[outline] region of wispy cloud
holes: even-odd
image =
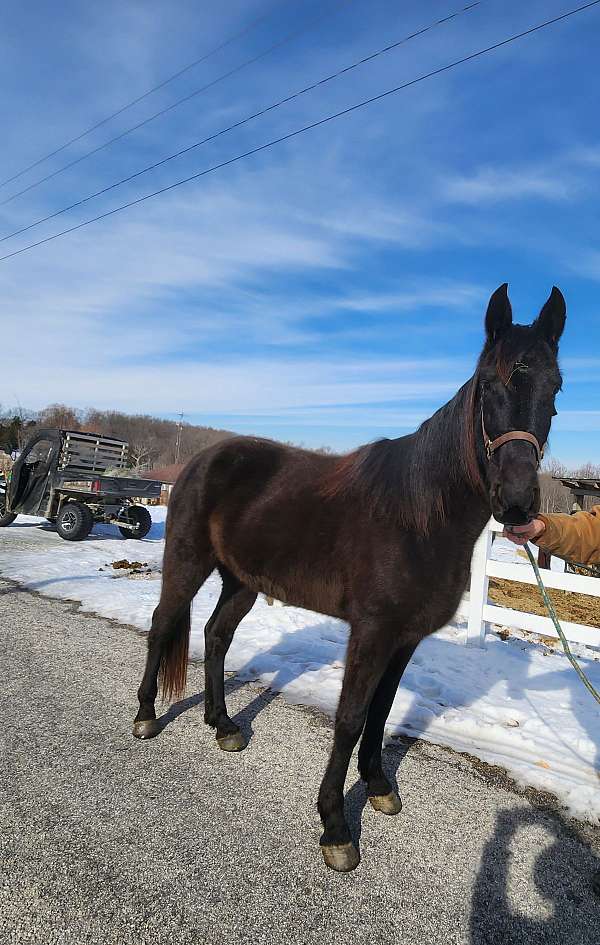
[[[304,345],[317,342],[319,335],[314,319],[326,320],[339,311],[377,314],[418,311],[425,308],[469,309],[484,298],[486,292],[478,285],[446,279],[389,290],[389,278],[385,288],[343,290],[348,280],[344,274],[389,237],[393,246],[396,236],[376,222],[385,214],[376,198],[362,201],[365,227],[353,226],[351,235],[335,221],[339,195],[333,190],[320,220],[293,199],[292,190],[297,181],[289,180],[284,199],[277,201],[279,176],[266,171],[239,175],[226,188],[220,181],[206,188],[175,196],[67,237],[69,253],[60,241],[0,264],[0,314],[6,321],[5,343],[17,346],[24,330],[35,330],[40,351],[50,346],[68,355],[73,347],[85,348],[91,358],[104,357],[106,339],[114,334],[119,340],[117,358],[124,352],[133,359],[152,353],[186,352],[187,347],[230,337],[264,345]],[[274,280],[320,275],[330,273],[328,291],[276,290]],[[356,335],[364,340],[368,333],[364,327]]]
[[[595,442],[588,407],[600,369],[592,355],[599,345],[594,285],[600,274],[600,250],[596,250],[598,148],[593,139],[578,142],[576,128],[589,126],[589,105],[578,90],[589,85],[582,49],[594,50],[592,32],[582,19],[571,26],[576,42],[563,43],[558,31],[407,91],[99,224],[0,265],[0,318],[2,322],[2,399],[38,407],[52,400],[133,410],[231,418],[231,427],[280,434],[304,427],[318,444],[328,435],[368,440],[371,431],[411,430],[469,376],[480,347],[485,300],[499,282],[510,280],[517,311],[539,304],[541,293],[556,280],[566,291],[570,308],[563,403]],[[215,38],[230,35],[264,10],[261,2],[164,7],[108,0],[102,8],[75,6],[71,14],[15,4],[8,8],[0,38],[0,72],[7,105],[1,176],[6,176],[201,53]],[[423,24],[422,7],[372,0],[366,20],[363,4],[351,3],[317,29],[163,119],[0,210],[0,236],[206,135]],[[92,207],[98,212],[237,154],[448,61],[448,48],[466,54],[506,31],[506,10],[490,5],[378,61],[112,194]],[[279,5],[263,27],[134,111],[135,121],[262,49],[322,10],[313,0],[308,10]],[[551,97],[518,95],[549,63],[565,77]],[[524,5],[510,12],[515,31],[532,15]],[[101,129],[89,143],[98,143],[128,124],[123,115],[114,129]],[[61,218],[67,225],[88,216],[90,208]],[[567,107],[573,119],[569,134],[561,134]]]
[[[425,285],[411,291],[399,291],[388,293],[357,294],[332,300],[333,307],[358,312],[415,312],[423,308],[440,307],[451,309],[469,309],[476,303],[481,303],[486,297],[486,290],[476,285],[447,283],[441,286]]]
[[[596,282],[600,280],[600,249],[590,249],[588,246],[571,253],[569,259],[569,265],[571,270],[579,275]]]
[[[443,182],[441,189],[443,198],[451,202],[473,205],[490,204],[506,201],[529,199],[537,199],[549,201],[564,201],[572,197],[578,189],[576,182],[542,168],[525,168],[510,170],[500,168],[487,167],[478,170],[471,175],[459,175],[449,178]]]
[[[587,383],[592,382],[597,383],[600,377],[600,358],[591,356],[567,356],[560,359],[560,361],[563,377],[565,382],[565,386],[574,383]]]
[[[553,430],[560,432],[576,432],[580,433],[593,432],[600,432],[600,410],[560,410],[557,416],[553,422]]]
[[[572,149],[569,154],[573,162],[583,167],[596,168],[600,167],[600,145],[587,144]]]
[[[298,408],[293,411],[269,412],[229,413],[219,414],[220,418],[237,430],[250,429],[266,422],[277,430],[291,426],[296,429],[304,428],[308,431],[330,427],[331,429],[373,431],[373,435],[382,430],[389,431],[391,436],[414,430],[433,413],[433,408],[422,407],[418,409],[375,403],[369,406],[350,404],[331,407],[307,408]]]
[[[95,367],[82,358],[68,363],[70,399],[80,406],[95,404],[143,412],[171,413],[183,409],[187,414],[203,411],[244,415],[263,411],[290,415],[295,410],[338,410],[346,405],[431,402],[442,403],[457,387],[460,379],[454,363],[442,374],[439,361],[406,362],[358,364],[326,360],[268,359],[255,358],[226,361],[205,361],[128,365],[125,371],[121,365]],[[46,353],[25,378],[17,366],[2,378],[7,398],[37,405],[65,398],[64,373],[56,370],[56,360],[49,360]]]
[[[436,220],[417,210],[385,209],[363,198],[358,208],[354,199],[352,208],[338,205],[332,208],[332,213],[325,218],[322,213],[317,217],[307,214],[305,220],[324,228],[340,237],[388,242],[412,249],[423,249],[448,238],[452,231],[452,226],[441,220]]]

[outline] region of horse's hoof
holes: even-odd
[[[133,729],[133,737],[140,739],[149,739],[158,735],[160,730],[158,722],[155,718],[151,720],[139,721],[134,722]]]
[[[339,872],[347,872],[351,871],[357,867],[360,861],[360,856],[355,846],[351,843],[345,843],[347,844],[322,846],[321,848],[324,860],[326,865],[333,870]]]
[[[375,796],[369,796],[369,802],[374,809],[390,816],[398,814],[402,809],[402,803],[399,796],[396,792],[391,792],[385,795]]]
[[[237,732],[225,735],[216,739],[219,746],[223,751],[234,752],[241,751],[246,748],[247,744],[245,739],[241,732],[237,730]]]

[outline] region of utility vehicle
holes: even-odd
[[[128,443],[107,436],[57,429],[39,430],[30,440],[7,475],[0,474],[0,527],[11,525],[19,513],[42,516],[55,525],[57,533],[65,540],[78,541],[86,538],[95,523],[115,523],[125,538],[144,538],[153,523],[146,507],[135,503],[141,498],[158,498],[161,486],[158,481],[123,476],[121,472],[129,467]]]

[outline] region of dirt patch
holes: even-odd
[[[116,570],[139,570],[143,568],[148,566],[147,562],[143,562],[135,561],[131,562],[126,559],[121,559],[112,562],[111,567]]]
[[[120,559],[107,564],[103,567],[98,568],[98,571],[112,570],[116,572],[109,575],[114,579],[120,578],[135,579],[156,579],[161,577],[162,572],[160,568],[150,565],[146,562],[134,561],[130,561],[127,559]]]
[[[539,589],[535,586],[500,578],[489,578],[489,597],[496,604],[519,611],[544,616],[548,615]],[[548,591],[560,619],[600,628],[600,598],[593,597],[550,588]]]

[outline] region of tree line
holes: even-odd
[[[569,489],[557,479],[570,477],[586,479],[600,479],[600,464],[594,464],[590,462],[576,468],[569,468],[557,459],[551,458],[543,464],[539,477],[540,485],[540,511],[545,513],[562,512],[570,512],[573,500]],[[589,508],[594,504],[598,504],[598,500],[592,497],[585,497],[583,501],[584,508]]]
[[[34,414],[26,414],[23,410],[14,411],[0,410],[0,451],[13,455],[22,449],[23,445],[38,429],[55,428],[91,432],[126,440],[129,444],[133,468],[139,471],[168,469],[174,477],[182,466],[198,451],[234,434],[230,431],[186,423],[182,423],[178,446],[178,422],[171,420],[164,420],[148,415],[131,414],[94,408],[82,411],[63,404],[53,404]],[[559,461],[552,458],[544,463],[540,476],[541,512],[570,512],[571,499],[569,490],[553,477],[576,476],[582,478],[600,478],[600,466],[589,463],[575,469],[570,469]],[[326,447],[321,447],[320,452],[332,452]]]
[[[140,470],[171,465],[177,462],[184,464],[192,456],[204,448],[233,435],[230,431],[186,423],[182,423],[178,438],[178,422],[158,418],[148,415],[128,414],[117,411],[92,408],[82,411],[63,404],[53,404],[34,414],[27,414],[23,411],[8,411],[0,409],[0,449],[13,455],[22,449],[27,440],[40,429],[55,428],[94,433],[128,441],[133,468]]]

